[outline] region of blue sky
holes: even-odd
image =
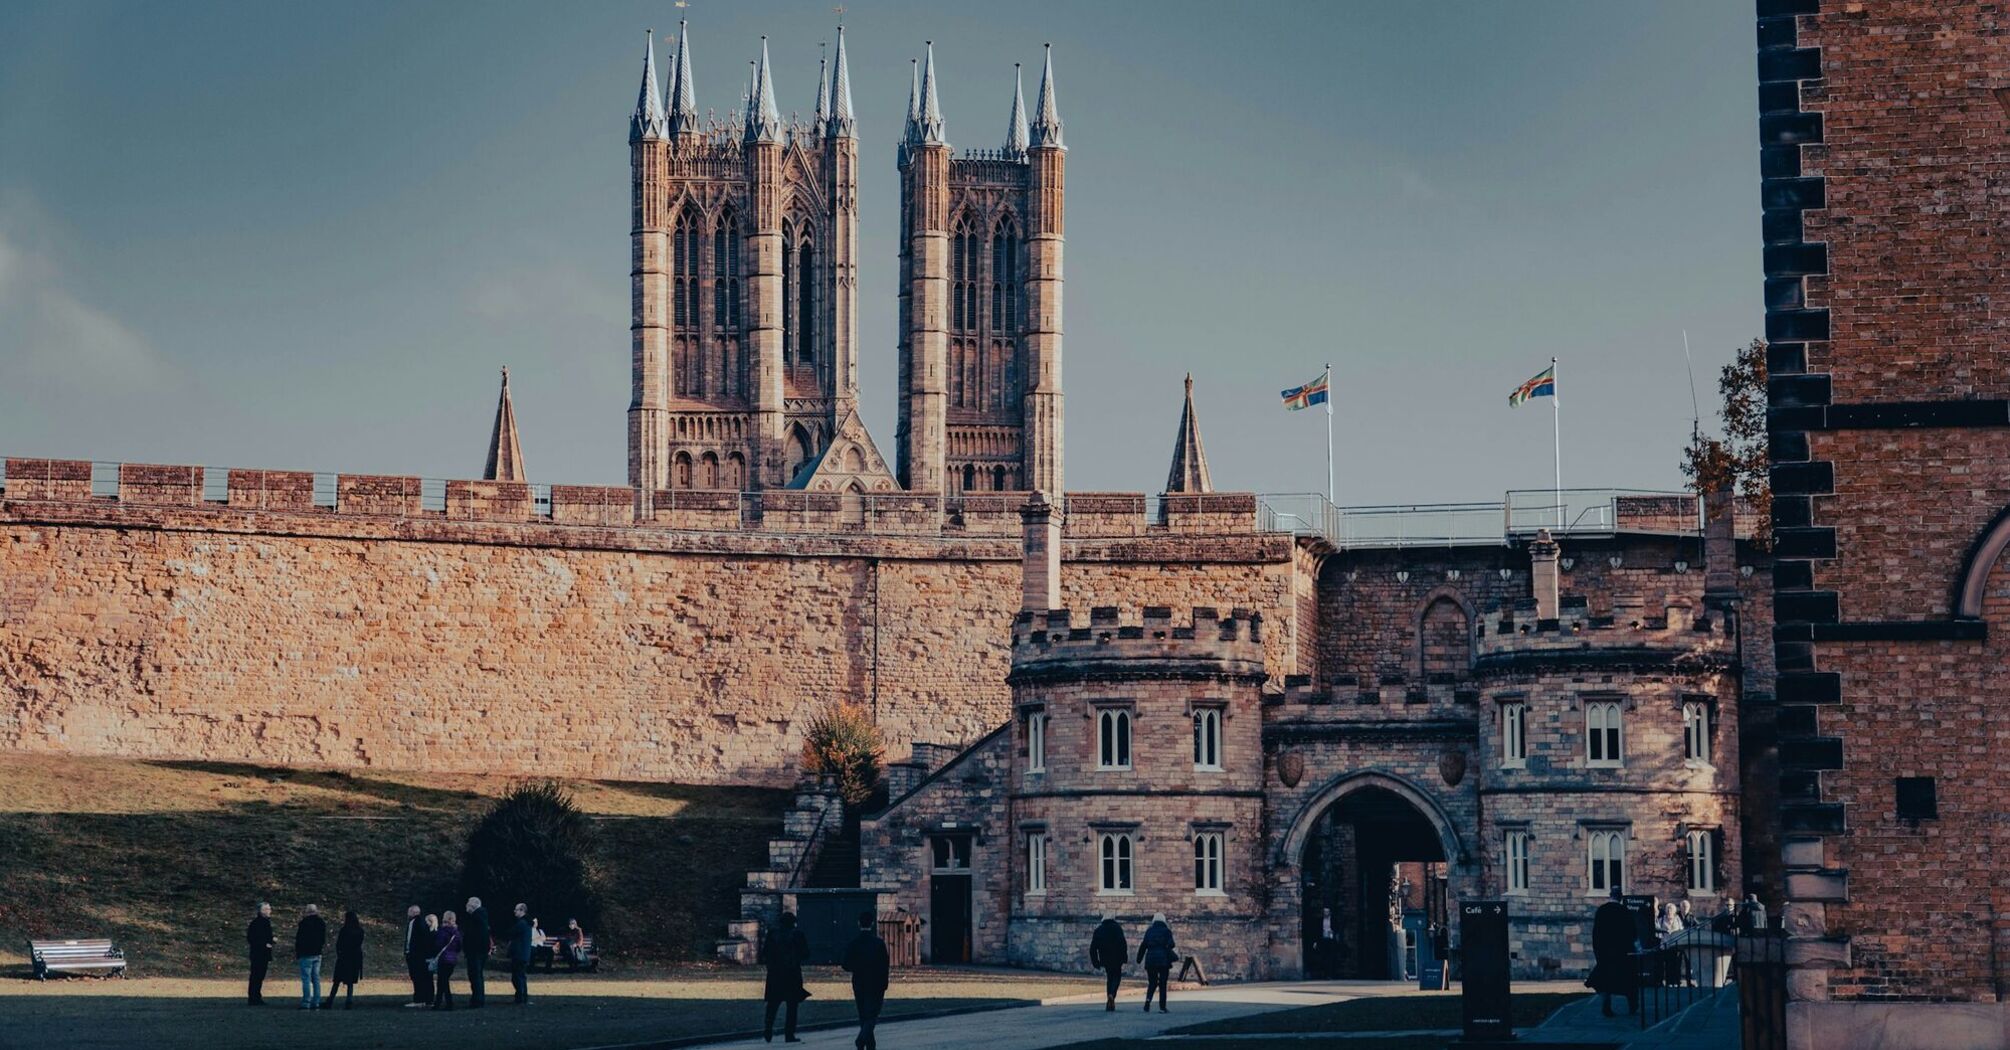
[[[862,145],[861,383],[868,428],[892,454],[897,193],[894,159],[912,56],[934,39],[949,140],[960,149],[1003,139],[1015,60],[1033,66],[1052,40],[1069,155],[1066,327],[1067,475],[1072,490],[1150,490],[1163,483],[1184,372],[1191,371],[1215,484],[1224,489],[1312,492],[1325,487],[1324,419],[1281,410],[1276,393],[1334,365],[1341,503],[1476,501],[1551,483],[1549,406],[1506,407],[1511,389],[1559,356],[1565,485],[1672,488],[1691,415],[1681,336],[1688,330],[1708,414],[1717,367],[1761,328],[1752,25],[1748,0],[1437,0],[1433,2],[956,4],[854,0],[844,15]],[[500,365],[511,366],[526,460],[534,481],[622,482],[628,381],[627,121],[646,29],[690,18],[700,108],[734,106],[748,60],[768,34],[784,111],[812,108],[819,42],[831,39],[831,5],[754,0],[635,3],[12,3],[0,5],[0,454],[469,477],[480,473]]]

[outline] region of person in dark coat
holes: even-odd
[[[436,987],[433,1005],[434,1009],[451,1011],[454,1007],[451,992],[451,976],[463,952],[463,937],[454,912],[446,911],[440,916],[440,926],[434,937],[435,953],[432,957]]]
[[[485,1002],[485,971],[492,946],[489,916],[479,897],[470,897],[466,903],[466,911],[461,924],[463,943],[462,955],[465,963],[469,988],[469,1008],[481,1008]]]
[[[1174,938],[1164,914],[1155,914],[1151,924],[1141,941],[1137,959],[1145,965],[1148,978],[1148,987],[1144,1010],[1150,1011],[1154,992],[1156,992],[1161,1012],[1168,1012],[1166,999],[1171,967],[1177,960]]]
[[[518,903],[514,909],[514,924],[509,945],[511,969],[511,981],[514,994],[513,1000],[516,1005],[528,1005],[527,975],[535,940],[534,926],[527,916],[527,903]]]
[[[797,1029],[799,1006],[810,994],[803,985],[802,965],[809,951],[808,939],[797,926],[795,914],[785,911],[780,915],[777,927],[768,933],[763,954],[766,967],[764,1038],[771,1043],[774,1035],[774,1023],[778,1008],[786,1006],[784,1032],[785,1042],[798,1042]]]
[[[1115,1012],[1115,1000],[1128,956],[1128,948],[1122,929],[1113,912],[1106,912],[1092,936],[1089,955],[1092,967],[1103,970],[1106,976],[1106,1011]]]
[[[853,992],[860,1022],[860,1031],[854,1043],[858,1050],[876,1050],[875,1026],[890,982],[890,957],[885,944],[875,932],[876,916],[872,910],[864,910],[858,917],[859,931],[847,948],[842,965],[851,974]]]
[[[403,939],[404,953],[412,986],[412,999],[406,1005],[410,1007],[426,1006],[431,1002],[433,990],[432,975],[426,964],[432,953],[432,933],[423,918],[421,908],[415,904],[408,907]]]
[[[247,928],[246,934],[250,968],[248,991],[249,1005],[260,1006],[264,1004],[262,989],[276,945],[274,930],[270,917],[271,909],[268,903],[261,902]]]
[[[361,974],[364,932],[356,911],[347,910],[336,938],[336,957],[332,980],[327,997],[323,1000],[322,1009],[332,1009],[335,998],[345,984],[349,987],[344,1009],[352,1008],[356,984]]]
[[[326,923],[319,915],[317,906],[309,904],[296,928],[295,954],[300,974],[302,993],[301,1009],[310,1010],[318,1008],[322,999],[320,977],[322,957],[326,946]]]
[[[1595,911],[1593,925],[1594,967],[1587,983],[1600,994],[1603,1016],[1613,1016],[1611,1001],[1613,994],[1623,994],[1628,1003],[1628,1014],[1638,1010],[1636,968],[1632,955],[1636,948],[1637,928],[1633,915],[1621,899],[1620,889],[1616,885],[1611,889],[1610,898]]]

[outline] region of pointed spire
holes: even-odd
[[[819,64],[818,91],[813,121],[813,132],[821,138],[826,130],[829,118],[830,84],[826,60],[820,55]]]
[[[749,121],[746,133],[747,142],[778,143],[782,137],[782,126],[775,98],[770,69],[767,38],[763,35],[759,63],[756,70],[749,108]]]
[[[694,133],[699,129],[699,114],[696,107],[686,23],[680,19],[679,39],[673,69],[668,110],[668,129],[671,134]]]
[[[921,144],[947,145],[944,135],[944,123],[938,100],[932,48],[932,41],[928,41],[922,74],[920,108],[917,120],[918,140]]]
[[[836,48],[831,85],[832,107],[827,133],[834,138],[847,138],[855,136],[855,126],[843,31],[843,27],[838,26]]]
[[[1023,154],[1028,147],[1029,141],[1028,127],[1023,100],[1023,73],[1019,64],[1015,63],[1015,89],[1004,148],[1008,154]]]
[[[631,118],[630,142],[662,138],[666,130],[665,119],[656,72],[655,53],[653,43],[653,31],[646,31],[645,65],[637,104]]]
[[[501,391],[483,477],[487,480],[497,481],[522,482],[526,480],[516,421],[510,392],[508,371],[505,366],[502,370]]]
[[[1066,148],[1063,138],[1063,123],[1058,114],[1051,49],[1051,44],[1046,45],[1045,64],[1038,97],[1036,117],[1031,130],[1031,145],[1037,147]]]
[[[903,133],[903,142],[912,143],[918,140],[918,128],[920,117],[919,86],[919,69],[918,60],[911,59],[911,77],[909,101]]]
[[[1211,480],[1193,402],[1193,377],[1188,373],[1185,380],[1185,400],[1178,428],[1165,493],[1199,494],[1213,492]]]

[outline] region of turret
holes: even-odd
[[[1190,372],[1185,378],[1185,399],[1177,431],[1165,492],[1169,494],[1204,494],[1212,491],[1211,479],[1193,402],[1193,381]]]
[[[831,229],[826,239],[831,288],[823,307],[824,329],[831,333],[830,378],[833,402],[833,423],[843,420],[856,406],[858,391],[857,340],[857,279],[856,248],[858,233],[856,123],[854,119],[843,28],[839,25],[830,79],[827,87],[820,87],[820,97],[828,97],[828,111],[820,121],[825,153],[825,190],[831,213]]]
[[[1024,415],[1026,488],[1057,494],[1063,493],[1062,297],[1066,150],[1058,111],[1051,48],[1048,44],[1028,153],[1031,204],[1027,246],[1026,325],[1023,343],[1026,360]]]
[[[947,384],[949,146],[944,135],[944,122],[937,97],[931,41],[911,108],[903,175],[903,209],[905,218],[908,289],[907,345],[904,356],[906,401],[900,427],[900,480],[910,491],[939,492],[945,487]]]
[[[483,475],[484,480],[518,482],[527,481],[510,390],[508,368],[504,367],[501,374],[501,390]]]
[[[762,38],[761,57],[753,75],[744,137],[752,231],[747,240],[749,268],[747,283],[749,378],[756,455],[751,487],[780,486],[788,481],[783,475],[784,388],[782,310],[782,126],[775,102],[766,37]]]
[[[638,100],[631,118],[630,142],[663,138],[666,130],[666,119],[657,78],[653,37],[653,31],[645,31],[645,63]]]
[[[629,407],[628,481],[635,489],[638,514],[648,512],[655,490],[667,486],[668,466],[664,459],[670,382],[668,310],[669,268],[666,209],[668,192],[665,136],[670,128],[657,83],[653,34],[648,34],[641,88],[630,126],[631,176],[631,403]]]
[[[692,78],[691,59],[686,23],[680,19],[679,40],[673,67],[668,107],[667,122],[669,134],[683,143],[695,141],[699,134],[699,114],[696,107]]]
[[[1023,99],[1023,80],[1022,67],[1015,62],[1015,87],[1004,145],[1004,152],[1011,157],[1023,157],[1029,145],[1029,132]]]

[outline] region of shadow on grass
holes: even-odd
[[[159,768],[205,773],[242,779],[289,783],[340,793],[354,794],[403,807],[432,810],[461,810],[486,804],[480,793],[427,787],[357,775],[352,772],[336,770],[305,770],[240,763],[202,761],[158,760],[143,763]]]

